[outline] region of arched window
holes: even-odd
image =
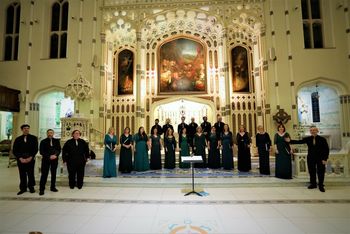
[[[301,0],[302,12],[303,23],[304,41],[304,47],[307,48],[324,48],[323,31],[323,24],[320,0]]]
[[[67,0],[58,0],[51,6],[51,16],[50,39],[50,58],[67,58],[67,43],[68,21],[68,14],[69,4]]]
[[[7,7],[6,14],[5,34],[4,35],[5,46],[4,53],[4,59],[5,61],[16,60],[18,59],[18,46],[19,40],[20,18],[20,10],[21,12],[20,4],[17,2],[13,2],[15,3],[12,3]]]

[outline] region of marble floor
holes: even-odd
[[[284,181],[273,178],[199,178],[196,190],[203,191],[203,197],[193,195],[183,196],[190,186],[187,178],[115,178],[111,179],[95,178],[86,178],[85,186],[81,190],[75,189],[71,190],[65,185],[64,178],[60,178],[59,192],[54,193],[47,190],[44,196],[39,196],[38,192],[33,194],[27,192],[20,196],[16,195],[18,188],[18,173],[16,167],[7,168],[6,163],[0,158],[0,233],[28,233],[32,231],[37,231],[45,234],[86,233],[162,233],[166,234],[259,233],[327,233],[331,234],[340,233],[350,233],[350,184],[348,180],[339,178],[338,180],[330,179],[326,182],[326,192],[322,193],[317,189],[311,190],[305,189],[307,178],[302,178]]]

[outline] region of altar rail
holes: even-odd
[[[326,167],[326,177],[349,177],[349,173],[350,167],[349,162],[350,152],[340,151],[338,152],[331,152],[328,159]],[[294,157],[295,163],[295,177],[307,177],[308,175],[307,160],[307,153],[295,153],[295,159]]]

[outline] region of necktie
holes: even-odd
[[[53,145],[52,138],[50,138],[50,145],[52,148]]]
[[[24,136],[24,141],[26,144],[27,140],[27,136]]]
[[[316,145],[316,137],[313,137],[313,145]]]

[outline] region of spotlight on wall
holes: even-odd
[[[277,58],[275,52],[275,48],[272,47],[268,49],[268,56],[270,61],[276,61]]]
[[[97,68],[98,66],[97,55],[94,55],[93,58],[91,65],[92,67]]]

